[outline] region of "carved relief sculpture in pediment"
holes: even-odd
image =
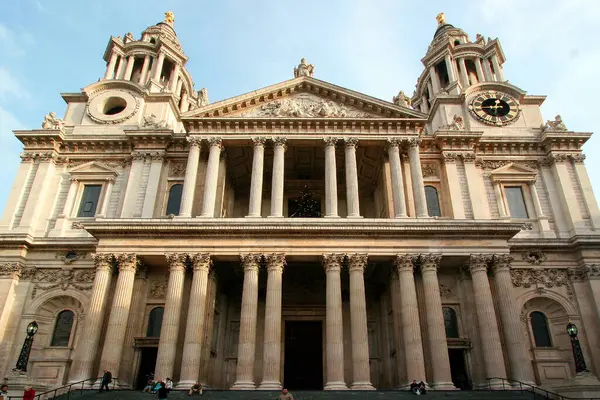
[[[78,269],[76,270],[70,267],[65,267],[60,269],[50,268],[37,269],[34,278],[33,276],[34,288],[32,292],[32,297],[36,296],[40,290],[43,291],[59,288],[64,291],[71,287],[72,287],[78,290],[91,290],[96,271],[92,269]]]

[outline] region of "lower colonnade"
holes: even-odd
[[[427,381],[430,388],[441,390],[453,389],[438,274],[443,254],[426,253],[422,254],[396,254],[391,261],[393,266],[390,278],[391,306],[396,334],[392,337],[397,348],[397,375],[406,377],[406,384],[414,379]],[[373,390],[370,369],[365,273],[368,263],[368,253],[328,253],[319,255],[325,277],[325,328],[323,381],[325,390]],[[282,280],[286,267],[286,255],[282,253],[251,253],[239,255],[243,276],[237,357],[233,390],[281,390],[283,381],[282,332]],[[155,370],[155,377],[172,377],[179,370],[178,387],[187,388],[202,377],[202,354],[206,317],[208,283],[213,261],[209,253],[171,253],[164,255],[169,267],[165,304]],[[93,255],[96,271],[88,311],[70,377],[73,382],[96,376],[105,368],[118,377],[134,290],[133,282],[141,263],[136,254],[119,254],[97,253]],[[534,382],[523,339],[519,336],[520,322],[511,293],[512,287],[509,271],[512,258],[509,254],[470,254],[463,269],[470,274],[485,371],[488,377],[508,378],[524,382]],[[262,355],[262,377],[256,379],[256,372],[259,289],[259,271],[262,267],[267,271],[266,285]],[[342,304],[342,272],[348,270],[349,319],[344,315]],[[424,307],[419,307],[415,282],[415,274],[420,274],[424,295]],[[350,324],[351,354],[345,353],[343,326]],[[184,295],[184,279],[188,270],[192,275],[189,297]],[[118,272],[112,302],[108,302],[111,280],[114,272]],[[508,355],[508,377],[500,339],[502,334]],[[177,366],[177,349],[183,336],[181,365]],[[496,292],[493,298],[487,271],[492,272]],[[497,323],[494,300],[499,302],[501,327]],[[344,365],[350,358],[352,374],[348,376]],[[105,340],[101,343],[101,331],[106,323]]]

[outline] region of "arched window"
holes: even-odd
[[[433,217],[434,216],[441,216],[441,212],[439,200],[438,192],[436,188],[432,186],[425,186],[425,191],[427,207],[429,216]]]
[[[443,307],[443,313],[446,335],[447,338],[459,338],[458,323],[456,313],[454,309],[449,307]]]
[[[176,184],[171,187],[169,191],[169,195],[167,204],[166,215],[170,215],[171,214],[175,215],[179,215],[183,186],[182,184]]]
[[[149,315],[147,330],[146,335],[148,337],[160,337],[161,328],[162,324],[164,308],[162,307],[157,307],[152,310]]]
[[[535,311],[530,314],[531,326],[533,333],[535,345],[537,347],[552,347],[552,344],[549,329],[547,318],[545,314],[539,311]]]
[[[69,346],[70,337],[74,320],[74,313],[69,310],[63,310],[57,316],[53,334],[52,339],[50,346],[57,347],[65,347]]]

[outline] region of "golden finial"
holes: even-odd
[[[436,16],[437,22],[438,20],[438,25],[441,25],[445,23],[445,15],[444,13],[440,13]]]
[[[164,22],[168,23],[168,24],[172,25],[175,19],[174,17],[174,13],[171,11],[167,11],[165,14],[165,18]]]

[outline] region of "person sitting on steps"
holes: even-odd
[[[283,387],[282,392],[279,397],[279,400],[294,400],[294,398],[292,394],[288,392],[288,389]]]
[[[196,382],[189,391],[188,394],[189,396],[196,395],[202,395],[203,393],[202,387],[198,380]]]
[[[410,389],[413,394],[417,395],[421,395],[426,394],[426,391],[424,382],[422,381],[418,383],[417,383],[416,379],[415,381],[414,379],[410,385]]]
[[[419,391],[420,389],[421,394],[425,395],[426,393],[426,386],[424,382],[422,381],[420,381],[418,385]]]

